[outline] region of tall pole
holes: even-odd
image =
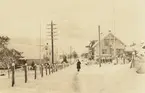
[[[116,40],[115,35],[113,41],[114,39],[114,58],[116,55]]]
[[[113,11],[113,17],[112,15],[113,19],[112,17],[113,22],[112,27],[115,34],[115,1],[114,0],[112,1]],[[116,45],[115,42],[116,44],[115,36],[114,37],[114,58],[116,54]]]
[[[51,21],[51,40],[52,52],[52,64],[54,64],[54,44],[53,39],[54,41],[53,36],[53,21]]]
[[[54,25],[57,25],[53,23],[53,22],[52,20],[50,24],[47,25],[51,27],[49,28],[48,29],[52,30],[48,33],[52,34],[48,36],[51,36],[51,53],[52,51],[51,55],[52,63],[54,66],[54,40],[57,39],[53,37],[57,36],[56,33],[57,32],[53,30],[57,28],[54,28]]]
[[[101,67],[101,50],[100,37],[100,26],[99,24],[98,29],[99,41],[99,67]]]
[[[40,24],[40,65],[41,63],[41,22]]]

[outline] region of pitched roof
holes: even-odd
[[[103,36],[101,40],[99,41],[101,42],[106,38],[111,35],[111,36],[116,37],[114,38],[118,40],[122,43],[121,44],[126,46],[123,42],[110,32],[108,35]],[[95,47],[99,44],[98,40],[95,45],[94,43],[94,47]]]

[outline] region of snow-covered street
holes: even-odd
[[[82,68],[80,72],[78,73],[76,69],[76,65],[73,65],[69,67],[50,75],[46,76],[44,75],[43,79],[39,76],[37,80],[34,80],[32,73],[28,73],[30,74],[28,78],[28,83],[24,83],[24,81],[23,77],[17,77],[16,86],[12,88],[10,83],[11,83],[10,79],[7,79],[7,77],[1,77],[0,80],[1,84],[0,89],[0,93],[46,93],[144,93],[145,89],[144,90],[145,79],[145,75],[143,74],[136,74],[134,70],[129,68],[129,65],[119,65],[105,64],[107,65],[102,65],[102,67],[100,68],[96,65],[89,65],[91,66],[82,65]],[[21,74],[22,76],[24,75],[22,74]],[[31,80],[30,78],[31,76]]]

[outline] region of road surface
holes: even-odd
[[[145,86],[145,75],[140,75],[136,74],[134,70],[129,69],[129,65],[116,65],[116,66],[109,64],[111,65],[103,65],[100,69],[97,65],[89,66],[82,65],[82,68],[80,72],[77,72],[76,67],[76,65],[71,66],[55,73],[49,76],[44,76],[43,78],[39,77],[37,80],[33,80],[33,75],[29,75],[28,79],[28,83],[24,84],[24,80],[22,77],[17,78],[16,85],[16,86],[12,88],[8,82],[10,82],[10,80],[4,81],[7,78],[4,78],[2,83],[2,78],[0,78],[1,83],[0,88],[0,93],[45,93],[145,93],[144,84]]]

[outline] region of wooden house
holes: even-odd
[[[125,52],[124,51],[126,45],[119,39],[110,32],[109,34],[104,37],[101,38],[100,43],[100,49],[99,47],[99,41],[97,41],[99,40],[95,41],[95,45],[93,41],[93,46],[90,48],[94,51],[92,52],[89,50],[91,57],[94,57],[92,58],[97,59],[99,56],[99,50],[100,50],[100,54],[102,58],[103,56],[106,57],[113,57],[117,55],[121,55]]]

